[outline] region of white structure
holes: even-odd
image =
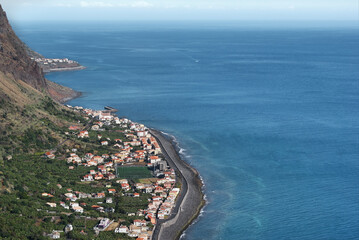
[[[115,229],[115,233],[128,233],[129,231],[127,226],[125,226],[121,225],[121,226]]]

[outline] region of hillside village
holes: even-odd
[[[34,56],[30,59],[38,63],[38,65],[42,68],[45,73],[55,71],[77,70],[80,70],[86,68],[82,66],[77,62],[73,60],[69,60],[68,58],[58,59],[54,59],[35,56]]]
[[[151,239],[153,229],[158,219],[167,219],[175,205],[176,199],[180,191],[179,184],[177,184],[175,171],[169,167],[163,155],[159,144],[144,125],[137,123],[125,118],[120,119],[109,111],[99,111],[77,107],[68,106],[67,107],[86,116],[88,123],[84,129],[81,125],[71,125],[65,134],[71,138],[99,145],[102,151],[82,152],[76,148],[68,149],[64,160],[68,165],[68,172],[78,168],[87,168],[86,174],[79,176],[81,182],[85,184],[101,184],[106,187],[101,192],[91,191],[82,191],[66,186],[57,185],[58,189],[66,188],[59,201],[54,201],[54,196],[50,193],[42,193],[42,197],[48,198],[47,206],[51,208],[59,208],[64,211],[93,219],[88,210],[94,210],[98,213],[96,218],[98,222],[92,229],[97,235],[105,231],[112,231],[116,234],[124,234],[131,238],[135,238],[139,240],[147,240]],[[132,212],[126,212],[120,210],[122,214],[132,217],[132,221],[125,224],[123,220],[109,217],[121,208],[121,203],[118,202],[119,197],[126,199],[143,199],[147,201],[145,207]],[[62,231],[73,231],[73,225],[67,225],[65,230],[55,228],[48,236],[54,239],[62,237]],[[46,157],[50,159],[62,158],[54,151],[45,152]]]

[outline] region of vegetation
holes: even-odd
[[[127,211],[135,212],[146,205],[149,195],[143,194],[138,198],[127,196],[121,191],[119,185],[105,180],[94,183],[81,182],[81,177],[89,172],[92,168],[80,166],[69,169],[69,165],[64,160],[69,148],[78,148],[80,154],[88,151],[99,153],[105,152],[104,148],[98,145],[98,141],[83,142],[70,134],[66,134],[69,126],[74,124],[85,128],[88,123],[86,117],[59,104],[51,99],[49,95],[58,100],[75,93],[71,90],[49,81],[45,79],[41,71],[28,56],[25,46],[17,37],[9,25],[5,15],[0,6],[0,38],[2,54],[0,61],[0,239],[49,239],[48,234],[55,230],[63,230],[67,224],[72,224],[75,230],[68,233],[61,233],[61,238],[82,239],[108,239],[112,238],[131,239],[127,236],[111,232],[102,232],[96,236],[93,228],[98,222],[98,216],[119,220],[120,218],[124,224],[130,224],[137,216],[127,216]],[[113,195],[114,202],[101,204],[105,209],[112,209],[116,210],[100,212],[91,207],[104,199],[85,198],[78,201],[84,205],[84,214],[77,214],[72,210],[59,206],[59,202],[67,200],[64,194],[73,190],[88,193],[94,193],[107,192],[109,186],[114,187],[119,191]],[[109,135],[125,140],[123,134],[114,129]],[[54,152],[58,158],[52,159],[47,158],[44,153],[49,151]],[[46,203],[57,203],[56,207],[51,207]]]
[[[63,133],[68,131],[67,127],[80,121],[84,127],[88,122],[80,114],[70,111],[55,103],[51,99],[45,98],[37,105],[27,105],[22,109],[24,119],[33,114],[35,116],[28,125],[22,126],[12,120],[14,115],[12,111],[7,112],[7,117],[11,120],[9,126],[1,129],[3,133],[0,139],[0,157],[0,239],[49,239],[46,235],[55,230],[63,230],[67,224],[72,224],[75,230],[68,233],[61,233],[61,238],[84,239],[131,239],[127,235],[110,232],[102,232],[96,236],[92,228],[98,223],[97,217],[107,217],[111,219],[121,219],[122,224],[130,225],[134,219],[144,218],[136,216],[128,216],[128,213],[135,213],[140,209],[145,209],[151,194],[143,194],[135,198],[120,190],[120,184],[108,181],[96,182],[81,182],[81,177],[87,174],[92,169],[97,171],[96,167],[77,166],[70,170],[69,165],[60,155],[66,156],[66,148],[77,148],[79,156],[88,152],[98,154],[109,153],[109,148],[101,146],[97,137],[98,132],[90,131],[91,138],[87,142],[72,135],[67,136]],[[72,190],[87,193],[93,193],[108,192],[109,186],[118,190],[112,197],[114,202],[101,204],[102,208],[115,210],[101,213],[92,207],[105,199],[88,198],[79,200],[79,203],[84,203],[84,213],[80,215],[62,207],[58,203],[65,200],[65,193],[69,192],[68,187]],[[121,177],[132,178],[143,178],[152,177],[151,172],[145,167],[129,167],[120,169]],[[111,131],[100,132],[106,138],[127,140],[122,132],[118,129]],[[56,149],[57,159],[49,159],[44,155],[45,150]],[[45,203],[56,202],[57,206],[52,208]],[[54,197],[44,197],[41,193],[49,193]]]

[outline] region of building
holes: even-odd
[[[115,233],[123,233],[127,234],[129,231],[128,227],[123,225],[121,225],[121,226],[115,229]]]
[[[114,221],[110,221],[110,219],[106,218],[101,219],[100,221],[94,228],[95,231],[103,231]]]

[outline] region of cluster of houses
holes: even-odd
[[[148,222],[144,220],[137,219],[133,221],[133,224],[132,224],[128,227],[124,225],[121,225],[115,229],[115,233],[121,233],[126,234],[130,237],[135,237],[138,239],[144,240],[148,240],[151,239],[152,232],[149,226],[148,227]]]
[[[162,160],[159,154],[161,154],[161,149],[157,141],[143,124],[135,123],[128,119],[124,118],[121,119],[113,115],[108,111],[97,111],[90,109],[84,109],[80,107],[74,107],[75,110],[85,113],[87,116],[99,120],[94,122],[90,129],[93,131],[99,131],[97,135],[97,139],[102,146],[108,146],[119,150],[118,152],[110,155],[95,156],[91,155],[80,158],[74,153],[68,158],[68,161],[75,161],[77,165],[96,166],[102,163],[103,159],[113,162],[113,164],[123,164],[146,163],[149,168],[159,168],[163,170],[167,167],[166,162]],[[123,129],[124,139],[116,139],[104,138],[101,134],[101,132],[103,125],[111,125],[113,124],[119,126]],[[77,133],[78,138],[89,138],[89,131],[83,130]],[[69,129],[73,131],[80,130],[77,126],[70,126]]]
[[[156,183],[152,184],[145,184],[137,183],[135,187],[137,191],[151,192],[152,197],[149,201],[148,206],[144,213],[147,219],[151,221],[151,223],[156,224],[156,219],[164,219],[170,215],[173,208],[174,208],[175,204],[176,197],[177,197],[180,190],[179,188],[175,188],[174,185],[176,181],[175,171],[172,169],[169,171],[165,172],[165,177],[163,178],[157,179]]]
[[[91,153],[86,153],[83,157],[79,157],[76,153],[70,153],[70,155],[67,159],[68,164],[69,163],[73,163],[75,165],[89,167],[97,166],[97,171],[92,169],[89,173],[84,176],[83,175],[82,181],[89,182],[89,181],[100,180],[111,180],[115,179],[116,175],[114,174],[115,170],[114,164],[113,160],[111,160],[109,155],[107,154],[102,154],[101,156],[97,156]]]
[[[151,195],[146,209],[139,209],[136,215],[144,217],[146,220],[136,219],[130,226],[120,225],[115,229],[115,233],[122,233],[126,234],[130,237],[135,237],[139,239],[147,240],[151,238],[152,230],[149,224],[155,225],[158,219],[164,219],[170,216],[180,189],[175,187],[176,181],[176,175],[174,170],[168,167],[167,162],[161,158],[161,149],[159,144],[146,127],[142,124],[137,123],[125,118],[121,119],[113,115],[108,111],[97,111],[80,107],[75,107],[67,106],[77,111],[84,113],[90,118],[96,119],[91,125],[91,130],[83,130],[79,127],[70,125],[69,130],[73,131],[77,131],[78,138],[89,138],[89,131],[97,131],[97,139],[102,146],[111,146],[112,150],[117,149],[116,153],[97,155],[89,152],[80,157],[73,149],[66,159],[69,164],[73,164],[68,168],[72,169],[77,166],[93,167],[86,175],[82,176],[81,181],[88,182],[105,180],[107,181],[116,179],[116,168],[121,165],[135,165],[146,166],[153,171],[155,177],[148,181],[134,183],[124,179],[115,180],[120,185],[119,189],[114,188],[110,185],[106,192],[94,193],[84,193],[67,189],[67,193],[64,194],[65,201],[58,202],[60,206],[66,209],[70,209],[74,212],[82,214],[85,209],[90,207],[100,212],[114,212],[114,208],[105,208],[100,205],[103,203],[113,203],[112,196],[121,192],[121,195],[133,197],[139,197],[145,193]],[[108,126],[113,125],[119,126],[125,138],[119,139],[104,138],[101,134],[104,125]],[[107,218],[100,218],[99,223],[93,228],[97,232],[104,231],[110,226],[113,221]],[[95,205],[88,206],[82,200],[80,204],[77,200],[86,198],[91,199],[103,199]],[[56,207],[57,203],[48,202],[49,207]],[[45,197],[53,197],[51,194],[43,193]]]
[[[79,213],[84,213],[84,208],[88,205],[84,202],[78,203],[77,200],[84,199],[102,199],[106,196],[105,192],[95,193],[85,193],[77,191],[72,191],[72,189],[67,189],[68,192],[64,194],[65,201],[59,201],[59,205],[65,209],[72,209],[72,211]],[[92,209],[102,212],[114,212],[113,208],[104,209],[103,207],[96,205],[91,205]],[[53,208],[58,206],[57,203],[53,202],[47,202],[46,204],[51,207]],[[42,193],[42,197],[52,198],[55,197],[51,194],[47,193]],[[107,197],[105,201],[107,203],[111,203],[113,202],[111,197]],[[111,189],[109,189],[108,192],[111,193]]]
[[[33,60],[37,62],[38,63],[46,65],[59,63],[63,63],[72,64],[77,63],[76,61],[70,60],[66,58],[62,59],[57,59],[41,58],[30,58]]]

